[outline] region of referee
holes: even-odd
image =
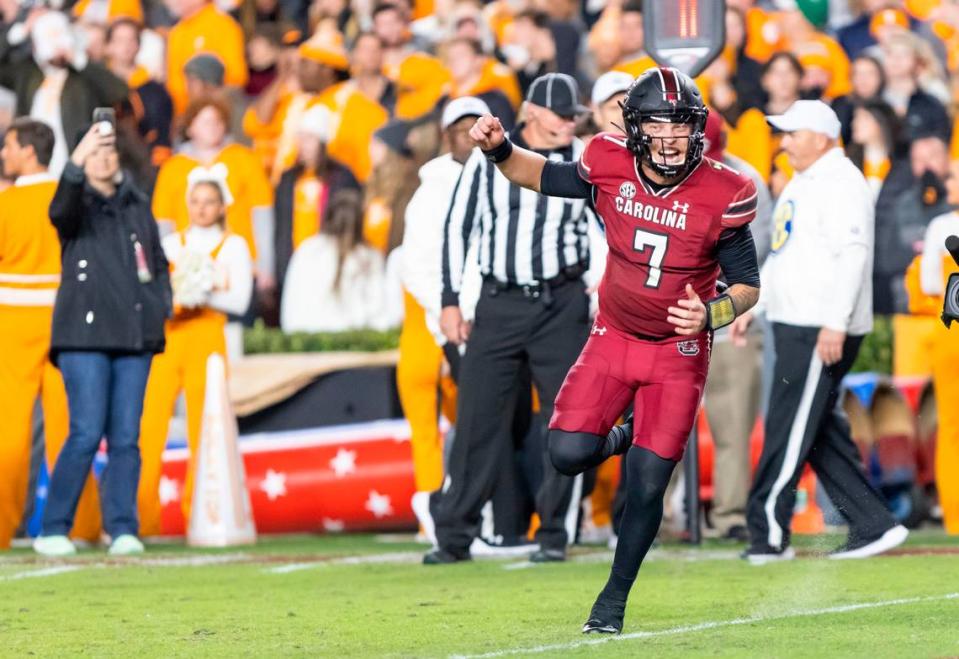
[[[590,260],[586,201],[546,197],[509,182],[476,148],[464,166],[450,205],[446,221],[442,266],[443,286],[440,326],[447,339],[456,346],[468,342],[460,369],[456,434],[443,487],[432,503],[438,547],[423,558],[426,565],[468,560],[470,543],[478,534],[482,507],[493,494],[499,471],[512,451],[511,428],[518,376],[527,365],[539,395],[542,416],[549,419],[558,390],[584,343],[589,331],[589,298],[583,278]],[[556,161],[576,162],[584,147],[574,136],[577,116],[589,110],[580,105],[576,80],[565,74],[549,73],[533,81],[524,106],[525,120],[514,127],[512,141]],[[536,535],[540,548],[530,558],[535,561],[564,561],[568,535],[565,518],[573,515],[573,479],[559,474],[543,453],[544,478],[535,502],[541,523]],[[479,263],[484,282],[472,325],[465,322],[457,302],[469,243],[476,237],[479,242]]]
[[[872,330],[872,271],[874,236],[874,205],[866,180],[838,146],[840,123],[832,108],[819,101],[796,101],[784,114],[767,117],[769,124],[785,133],[781,144],[796,172],[778,199],[773,217],[772,252],[763,265],[761,305],[772,324],[776,361],[766,423],[765,442],[746,509],[750,546],[743,555],[753,565],[791,559],[790,530],[798,480],[807,461],[850,528],[847,543],[830,554],[831,558],[865,558],[902,544],[908,533],[891,515],[879,494],[869,485],[845,417],[837,407],[841,382],[855,360],[864,335]],[[741,337],[752,317],[748,313],[732,325],[732,336]]]

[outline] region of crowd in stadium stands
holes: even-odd
[[[599,131],[618,131],[618,103],[630,81],[656,64],[644,49],[643,2],[627,0],[0,0],[0,131],[30,133],[18,116],[47,124],[54,135],[49,155],[35,161],[55,179],[83,176],[70,160],[97,107],[114,107],[120,168],[153,210],[166,259],[173,265],[173,319],[167,322],[165,354],[154,359],[141,426],[140,534],[159,532],[159,461],[169,416],[181,389],[186,393],[190,446],[198,442],[206,356],[215,350],[240,355],[239,331],[257,318],[286,331],[332,331],[403,326],[397,384],[412,429],[417,491],[438,490],[444,474],[437,417],[455,399],[438,327],[442,221],[470,146],[465,135],[478,110],[442,117],[450,101],[472,96],[509,128],[524,120],[524,100],[535,78],[554,71],[576,78],[593,112],[577,118],[576,135],[585,142]],[[895,374],[934,377],[939,404],[939,484],[947,530],[959,534],[959,346],[939,324],[944,275],[952,268],[941,241],[959,230],[959,132],[954,125],[959,97],[959,3],[955,0],[727,0],[725,50],[696,80],[714,118],[712,155],[751,172],[769,194],[753,227],[762,256],[780,228],[771,208],[793,172],[765,115],[783,113],[798,99],[822,99],[838,113],[845,152],[863,172],[875,197],[874,312],[893,317]],[[21,420],[0,442],[0,548],[9,544],[23,513],[33,400],[16,402],[7,393],[20,387],[56,407],[57,370],[18,364],[0,375],[0,415]],[[0,343],[4,361],[31,324],[8,328],[21,296],[47,292],[60,264],[13,270],[5,224],[29,213],[38,200],[13,193],[27,172],[10,166],[0,176]],[[717,460],[715,527],[720,535],[743,539],[747,436]],[[750,379],[737,395],[757,409],[761,348],[746,362],[732,360]],[[83,496],[76,522],[77,537],[97,537],[96,500]],[[715,405],[708,417],[714,428],[730,423],[748,436],[752,416],[734,423]],[[47,447],[62,445],[67,424],[47,422]],[[63,263],[63,276],[85,281],[85,261]],[[33,337],[50,346],[49,328]],[[598,490],[612,477],[601,468]]]

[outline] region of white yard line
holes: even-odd
[[[271,574],[284,574],[323,567],[327,564],[319,561],[309,562],[292,563],[268,568],[263,570],[264,573]]]
[[[255,555],[243,553],[175,556],[151,556],[147,553],[141,556],[117,557],[111,563],[96,563],[97,567],[106,566],[112,567],[129,565],[136,566],[163,567],[187,567],[215,565],[237,563],[244,563],[257,560]]]
[[[76,571],[82,569],[87,566],[81,565],[62,565],[58,566],[13,573],[9,575],[0,576],[0,581],[12,581],[30,578],[39,578],[51,576],[55,576],[61,574]]]
[[[861,610],[959,599],[959,592],[942,595],[884,600],[806,610],[800,610],[765,616],[758,616],[720,621],[712,621],[660,630],[635,632],[616,636],[603,636],[585,639],[568,643],[515,648],[474,655],[452,655],[458,659],[482,659],[524,654],[536,654],[568,651],[588,646],[601,645],[607,643],[666,636],[674,636],[714,629],[795,618],[844,613]]]
[[[418,552],[394,552],[388,553],[344,557],[335,559],[285,564],[265,569],[263,573],[274,574],[283,574],[330,566],[377,564],[412,564],[419,563],[422,559],[422,554]]]

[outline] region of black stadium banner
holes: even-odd
[[[725,45],[725,0],[646,0],[643,4],[643,16],[646,52],[661,66],[672,66],[692,77],[699,75],[722,51]]]

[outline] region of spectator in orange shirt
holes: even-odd
[[[783,35],[774,15],[756,6],[756,0],[727,0],[727,8],[736,10],[744,16],[746,24],[746,38],[744,51],[747,56],[761,63],[766,62],[772,55],[783,47]]]
[[[452,77],[451,99],[466,96],[474,96],[484,101],[490,109],[493,116],[498,117],[507,131],[515,124],[515,114],[520,98],[519,86],[512,70],[491,58],[484,55],[479,42],[465,38],[453,38],[444,47],[444,62]]]
[[[351,78],[357,89],[371,100],[378,103],[391,115],[395,112],[397,100],[397,92],[395,84],[383,74],[384,62],[384,50],[382,42],[374,33],[364,32],[357,36],[350,54],[350,68]]]
[[[411,54],[416,51],[411,42],[412,34],[408,18],[401,8],[395,4],[387,2],[381,2],[374,7],[371,14],[373,32],[380,40],[384,49],[384,70],[388,78],[394,80],[398,77],[400,64]]]
[[[243,122],[244,132],[253,139],[255,150],[270,163],[267,168],[273,182],[277,182],[281,174],[295,162],[296,127],[311,104],[316,103],[319,95],[347,77],[346,71],[349,65],[344,51],[319,36],[285,51],[281,58],[277,78],[254,101],[245,114]]]
[[[167,86],[173,101],[176,114],[181,114],[189,103],[184,67],[195,54],[204,53],[215,55],[225,67],[225,85],[241,88],[246,84],[248,75],[245,52],[245,38],[241,27],[234,19],[207,0],[172,0],[169,4],[179,20],[169,33],[167,47]]]
[[[230,106],[224,98],[211,97],[192,102],[183,116],[185,142],[178,148],[178,152],[163,164],[158,175],[153,197],[153,213],[164,234],[173,230],[184,230],[189,224],[186,190],[188,173],[200,165],[208,167],[222,162],[228,170],[227,183],[234,200],[226,215],[226,228],[245,239],[256,264],[256,282],[258,291],[267,292],[273,288],[275,279],[273,241],[274,229],[273,206],[273,191],[260,160],[250,148],[233,142],[228,129],[230,122]]]
[[[424,53],[414,53],[404,59],[399,68],[396,80],[397,94],[396,117],[405,120],[414,120],[434,111],[443,96],[449,94],[450,74],[439,59]]]
[[[617,68],[631,74],[635,78],[639,74],[632,71],[626,71],[626,67],[630,67],[633,63],[646,61],[650,59],[644,49],[645,36],[643,22],[642,3],[631,0],[623,4],[620,16],[619,28],[620,58]],[[641,63],[642,71],[650,67]]]
[[[763,88],[767,95],[764,111],[766,115],[779,114],[784,112],[801,98],[801,83],[804,72],[802,64],[792,52],[784,51],[773,55],[765,64],[761,81]],[[767,126],[764,136],[768,136],[769,183],[772,194],[776,198],[794,172],[784,153],[780,152],[782,133]],[[754,140],[759,136],[758,125],[751,135],[746,131],[746,138]],[[743,138],[740,129],[737,137]]]
[[[844,50],[835,40],[818,30],[792,0],[779,0],[783,8],[778,14],[777,18],[789,50],[798,56],[801,60],[805,57],[812,57],[817,67],[822,67],[828,80],[822,91],[822,97],[828,100],[836,98],[849,92],[850,62]]]
[[[760,82],[765,96],[762,109],[750,108],[736,116],[727,108],[724,115],[729,125],[726,138],[726,152],[749,162],[774,188],[774,196],[791,174],[791,168],[774,178],[774,158],[779,150],[779,135],[765,122],[765,115],[784,113],[800,96],[800,85],[803,75],[803,68],[796,56],[784,51],[775,54],[762,66]],[[724,100],[721,93],[719,99]]]
[[[102,25],[111,25],[116,21],[120,19],[132,20],[139,25],[143,24],[144,18],[143,9],[139,0],[107,0],[103,2],[92,0],[80,0],[72,7],[72,14],[76,19]]]

